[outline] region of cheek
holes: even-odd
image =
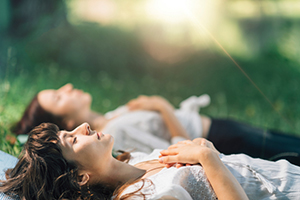
[[[79,100],[82,102],[79,102],[83,105],[90,105],[92,100],[91,96],[89,95],[91,94],[85,94],[81,96],[83,97]]]
[[[85,144],[84,145],[80,145],[80,144],[74,146],[74,151],[76,156],[77,155],[78,157],[87,158],[92,157],[92,158],[96,156],[98,151],[99,151],[99,147],[94,143],[96,142],[85,141],[87,142],[81,141],[81,142]]]
[[[75,99],[71,99],[73,100],[69,102],[69,106],[71,110],[75,111],[80,110],[88,104],[89,104],[89,102],[88,98],[73,98]]]
[[[77,162],[81,164],[80,165],[84,166],[88,166],[88,162],[89,164],[93,159],[93,157],[88,148],[83,149],[79,148],[74,148],[74,157]]]
[[[98,161],[102,161],[103,156],[100,152],[101,150],[94,148],[90,146],[90,147],[83,150],[81,152],[77,157],[76,159],[83,167],[87,169],[92,168],[99,167],[101,164],[102,163]]]
[[[64,102],[59,106],[60,110],[60,115],[66,115],[76,112],[79,108],[80,110],[80,106],[77,105],[79,104],[75,101],[66,101]]]

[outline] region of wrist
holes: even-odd
[[[213,150],[207,147],[205,147],[200,149],[198,159],[199,157],[199,163],[201,163],[203,165],[210,162],[214,162],[220,160],[220,159],[217,153]]]
[[[166,102],[162,102],[164,101],[160,102],[159,102],[156,107],[156,109],[157,111],[163,113],[161,112],[172,111],[174,110],[174,108],[170,103]]]

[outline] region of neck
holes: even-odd
[[[98,131],[100,131],[105,127],[108,122],[108,120],[101,114],[93,111],[92,110],[88,116],[88,119],[90,124],[92,128]]]
[[[91,110],[87,110],[85,113],[81,113],[80,115],[80,119],[75,120],[80,123],[78,123],[78,125],[84,122],[86,122],[90,124],[91,128],[97,131],[101,131],[105,126],[108,122],[108,120],[101,114]]]
[[[146,170],[138,168],[123,162],[117,160],[113,158],[112,158],[110,163],[106,164],[107,168],[105,169],[106,173],[105,172],[104,174],[102,170],[102,175],[105,174],[106,176],[104,180],[106,180],[109,184],[115,188],[116,188],[126,183],[132,182],[141,178],[146,172]]]

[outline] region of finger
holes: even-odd
[[[167,150],[162,150],[161,153],[160,151],[161,155],[165,156],[172,155],[177,155],[178,154],[178,150],[176,149],[169,149]]]
[[[127,106],[129,110],[133,110],[133,106],[131,105],[127,105]]]
[[[166,156],[159,158],[159,162],[162,163],[167,164],[174,163],[178,162],[178,158],[175,154],[175,156]]]
[[[126,104],[129,109],[131,109],[135,106],[136,102],[135,104],[134,100],[132,100],[130,101]]]
[[[186,166],[192,166],[192,165],[187,163]]]
[[[182,144],[177,143],[177,144],[169,146],[168,149],[168,150],[171,149],[177,149],[181,147],[183,147],[191,144],[187,144],[181,143]]]
[[[159,155],[159,158],[166,156],[169,156],[167,155]]]
[[[134,103],[138,100],[134,99],[130,99],[132,100],[128,101],[127,106],[129,103],[129,105]]]
[[[190,143],[176,143],[178,144],[174,144],[168,147],[168,149],[172,149],[176,148],[190,144]],[[193,143],[191,143],[191,144],[192,144]]]
[[[173,149],[178,147],[178,145],[176,144],[174,144],[170,146],[169,145],[168,149]]]
[[[165,164],[166,169],[167,168],[171,168],[170,167],[174,166],[175,163],[170,163],[172,164]]]
[[[183,140],[185,141],[180,141],[176,144],[192,144],[192,141],[188,140]]]
[[[181,167],[185,165],[181,163],[177,163],[175,167],[178,168],[180,168]]]
[[[134,102],[128,105],[129,110],[136,110],[140,108],[140,104],[136,102]]]
[[[203,146],[207,146],[207,140],[203,140],[205,139],[201,140],[200,145]]]
[[[128,106],[128,109],[131,111],[136,110],[138,108],[135,106]]]
[[[182,141],[177,142],[177,144],[184,144],[186,140]]]

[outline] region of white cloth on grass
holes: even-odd
[[[13,156],[2,151],[0,151],[0,180],[6,180],[5,175],[5,171],[10,168],[13,168],[16,164],[18,161],[18,159]],[[0,200],[10,200],[13,198],[11,198],[0,192]]]

